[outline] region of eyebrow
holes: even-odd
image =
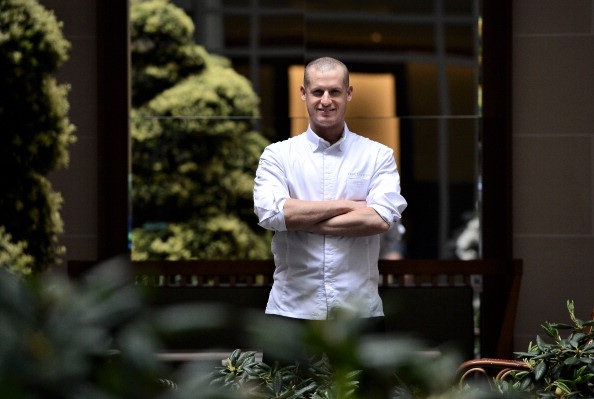
[[[310,87],[309,91],[315,91],[319,90],[326,91],[326,90],[331,91],[337,91],[335,90],[341,91],[345,89],[341,86],[333,86],[326,88],[321,87],[323,86],[313,86],[311,87]]]

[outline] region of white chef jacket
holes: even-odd
[[[275,263],[274,280],[265,313],[303,319],[327,319],[334,309],[347,308],[355,310],[360,317],[372,317],[383,316],[383,307],[378,292],[379,275],[378,262],[380,239],[379,235],[360,237],[336,236],[286,230],[283,207],[288,198],[307,200],[331,200],[336,199],[365,200],[392,228],[401,217],[401,213],[406,207],[407,203],[400,193],[400,180],[392,150],[384,145],[350,132],[346,124],[342,138],[332,145],[315,134],[310,127],[302,134],[268,146],[261,156],[255,179],[254,198],[254,209],[262,227],[275,231],[272,243],[272,251]]]

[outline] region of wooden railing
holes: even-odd
[[[518,260],[479,260],[467,261],[445,260],[398,260],[394,261],[382,260],[379,264],[381,290],[409,288],[475,287],[473,281],[478,276],[482,282],[480,307],[481,317],[480,333],[481,355],[485,357],[508,358],[512,356],[513,348],[513,333],[522,273],[522,262]],[[268,287],[272,282],[274,267],[272,260],[222,261],[157,261],[133,262],[124,257],[120,260],[130,268],[135,279],[154,287],[172,290],[176,288],[215,288]],[[75,278],[85,273],[94,264],[91,262],[68,262],[68,272],[71,277]]]

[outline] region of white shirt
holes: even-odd
[[[365,200],[392,228],[399,219],[407,204],[400,194],[400,180],[392,150],[384,145],[350,132],[345,124],[343,137],[333,145],[318,136],[309,128],[306,132],[286,140],[269,145],[262,154],[256,174],[254,193],[254,208],[262,227],[275,231],[272,244],[275,265],[274,280],[265,313],[303,319],[327,319],[334,308],[352,308],[361,317],[383,316],[383,307],[378,292],[379,273],[378,262],[380,239],[379,235],[360,237],[334,236],[286,230],[283,208],[285,201],[289,198],[305,200],[330,200],[334,199]]]

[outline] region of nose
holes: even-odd
[[[321,104],[324,105],[330,105],[331,103],[331,99],[328,91],[325,91],[321,99]]]

